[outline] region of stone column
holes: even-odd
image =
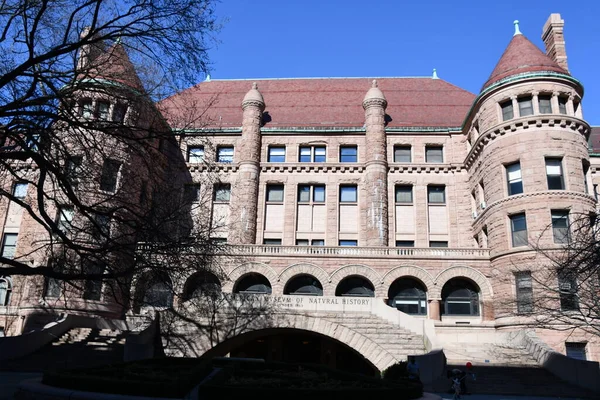
[[[440,308],[441,306],[441,300],[439,299],[429,299],[429,319],[436,320],[441,320]]]
[[[573,99],[574,101],[574,95],[570,94],[568,98],[568,100],[566,104],[567,115],[571,116],[575,116],[574,104]]]
[[[532,94],[532,105],[533,113],[534,115],[538,115],[540,114],[539,107],[539,92],[535,91]]]
[[[511,98],[513,109],[513,118],[517,118],[520,117],[520,112],[517,99],[517,96],[512,96],[509,98]]]
[[[234,244],[255,244],[256,235],[260,165],[261,137],[261,122],[265,104],[255,82],[252,88],[245,96],[242,103],[243,114],[242,137],[238,145],[237,155],[239,159],[236,183],[232,189],[232,203],[230,213],[230,228],[229,243]]]
[[[387,105],[386,99],[374,79],[372,87],[366,95],[363,101],[363,107],[365,111],[366,140],[365,159],[366,170],[364,182],[367,202],[366,207],[367,212],[363,214],[367,217],[363,224],[366,229],[366,246],[388,246],[389,227],[388,214],[388,196],[387,173],[388,169],[385,124],[385,109]]]
[[[552,113],[554,114],[560,114],[559,107],[559,102],[558,100],[559,92],[553,92],[552,95],[551,99]]]

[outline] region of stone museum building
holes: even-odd
[[[506,31],[507,48],[498,50],[499,61],[475,95],[433,75],[423,77],[317,78],[207,80],[155,104],[174,135],[188,179],[182,193],[211,210],[198,216],[219,225],[211,234],[212,240],[237,257],[223,257],[219,273],[172,278],[173,296],[164,295],[164,283],[147,286],[137,295],[154,301],[140,307],[117,304],[101,287],[85,288],[84,295],[67,303],[57,288],[36,278],[0,276],[0,333],[13,337],[57,319],[47,317],[71,314],[132,323],[155,309],[186,307],[186,300],[209,285],[225,293],[251,294],[256,304],[270,305],[268,327],[250,323],[211,340],[184,322],[175,328],[186,340],[185,347],[165,342],[166,354],[196,356],[211,349],[216,354],[300,360],[317,351],[319,360],[330,365],[358,364],[357,356],[377,371],[409,356],[443,348],[447,361],[538,365],[531,343],[572,357],[600,362],[600,340],[582,330],[531,326],[536,296],[543,295],[532,268],[540,253],[533,247],[559,248],[568,241],[570,223],[576,215],[593,212],[597,208],[598,160],[589,145],[595,138],[582,110],[583,85],[569,71],[561,16],[553,13],[541,31],[546,50],[541,50],[519,31]],[[35,223],[19,206],[0,202],[2,255],[18,258],[35,240]],[[93,96],[78,106],[91,117],[125,118],[119,104]],[[144,91],[125,53],[118,79],[101,70],[102,78],[139,91]],[[577,308],[572,280],[554,282],[565,294],[556,307]],[[127,181],[127,168],[133,168],[133,161],[117,165],[113,191],[140,186]],[[23,182],[2,182],[6,190],[36,196]],[[195,122],[189,117],[202,109],[202,117]],[[148,243],[138,243],[137,252],[142,254]],[[227,314],[228,305],[215,313]],[[43,266],[48,260],[31,261]]]

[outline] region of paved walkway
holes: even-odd
[[[0,400],[13,400],[13,395],[17,388],[18,384],[22,381],[40,377],[42,376],[42,373],[28,372],[0,372]]]

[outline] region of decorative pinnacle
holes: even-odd
[[[253,82],[252,89],[253,89],[257,90],[258,88],[257,82]]]
[[[437,71],[434,67],[433,72],[432,79],[439,79],[437,73]]]
[[[519,21],[517,20],[514,21],[515,28],[515,32],[513,36],[519,35],[523,35],[522,34],[519,28]]]
[[[377,88],[378,86],[377,80],[375,78],[372,82],[372,88]]]

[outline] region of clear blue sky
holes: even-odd
[[[478,0],[422,0],[418,1],[386,0],[357,1],[351,0],[223,0],[217,7],[217,15],[228,20],[218,35],[219,44],[210,51],[213,79],[314,77],[429,76],[436,67],[439,77],[474,93],[478,93],[508,44],[514,31],[513,20],[519,19],[521,31],[543,50],[541,35],[543,25],[550,14],[558,12],[565,21],[565,38],[569,67],[573,76],[583,83],[585,90],[583,105],[584,118],[593,125],[600,125],[600,0],[560,1],[556,0],[500,1]]]

